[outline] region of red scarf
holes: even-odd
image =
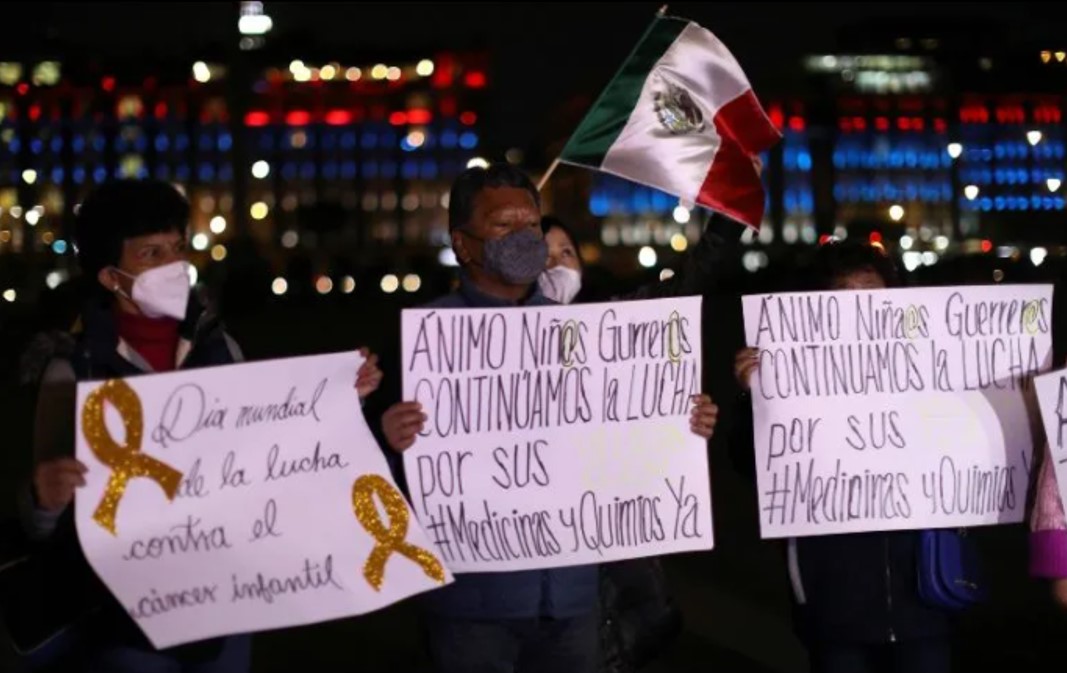
[[[141,315],[129,313],[119,310],[117,314],[117,328],[119,336],[147,361],[154,371],[163,372],[175,369],[177,348],[179,341],[179,322],[170,318],[149,318]]]

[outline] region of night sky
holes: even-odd
[[[341,58],[341,53],[364,53],[367,59],[403,55],[410,58],[444,48],[487,48],[495,57],[492,68],[492,100],[486,116],[489,134],[499,147],[540,145],[546,138],[550,112],[577,93],[598,91],[608,80],[659,7],[659,3],[363,3],[267,2],[265,8],[275,21],[270,41],[292,43],[294,53],[287,56],[312,62]],[[873,26],[942,23],[974,25],[974,42],[994,46],[1007,37],[1013,40],[1034,40],[1046,35],[1062,43],[1049,48],[1067,46],[1063,21],[1051,21],[1046,3],[849,2],[823,3],[672,3],[669,13],[694,19],[717,34],[734,52],[757,88],[778,86],[803,53],[835,51],[842,38],[855,40]],[[74,46],[113,58],[155,58],[166,61],[208,60],[236,41],[237,3],[44,3],[4,4],[6,50],[37,51]]]

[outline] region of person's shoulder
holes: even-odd
[[[34,385],[49,375],[53,377],[60,371],[64,372],[71,368],[70,362],[75,354],[77,346],[77,338],[68,331],[54,330],[35,335],[22,354],[19,365],[20,380],[23,384]]]
[[[460,292],[455,291],[444,295],[421,306],[421,308],[461,308],[466,306],[467,304]]]

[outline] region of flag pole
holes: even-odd
[[[559,165],[560,163],[560,157],[556,157],[551,164],[538,183],[537,190],[540,192],[546,184],[551,176]]]

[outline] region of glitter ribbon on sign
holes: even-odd
[[[445,572],[442,564],[433,554],[426,550],[406,542],[410,514],[405,500],[395,487],[379,474],[369,474],[358,477],[353,486],[352,495],[354,512],[361,525],[377,542],[364,564],[363,574],[369,584],[377,591],[382,585],[386,563],[393,552],[402,555],[419,565],[427,576],[443,584],[445,580]],[[388,529],[383,523],[374,500],[374,494],[382,501],[388,516],[389,524]]]
[[[146,477],[156,482],[164,491],[169,500],[174,498],[183,476],[181,472],[150,456],[141,453],[143,426],[143,409],[137,393],[123,380],[109,380],[88,395],[82,410],[82,432],[95,457],[112,470],[105,492],[93,515],[93,520],[116,536],[115,519],[118,507],[130,479],[138,477]],[[120,414],[125,430],[125,444],[120,444],[114,440],[105,422],[105,402],[111,404]]]

